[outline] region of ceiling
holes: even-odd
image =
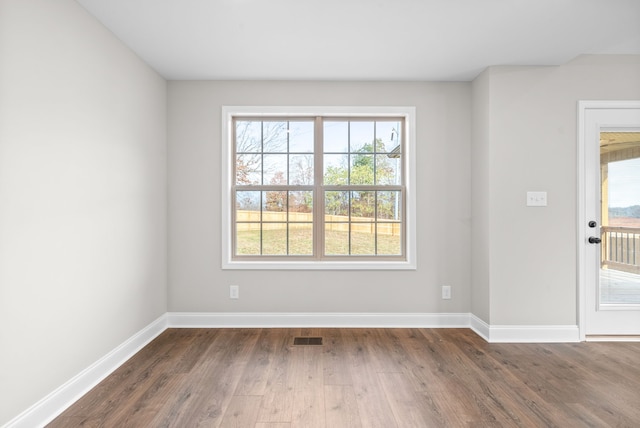
[[[581,54],[640,54],[640,0],[76,0],[160,74],[169,80],[223,79],[276,80],[331,80],[470,81],[490,65],[561,65]]]

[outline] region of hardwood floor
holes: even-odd
[[[489,344],[468,329],[169,329],[162,334],[52,422],[49,427],[241,427],[269,428],[316,427],[513,427],[640,427],[640,343],[506,344]],[[325,343],[320,346],[293,346],[293,336],[322,336]]]

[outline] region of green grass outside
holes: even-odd
[[[289,255],[312,255],[313,246],[312,229],[290,229],[289,234]],[[263,255],[287,255],[287,238],[286,229],[278,230],[265,230],[262,237]],[[327,231],[325,237],[326,255],[349,255],[349,232],[333,231]],[[239,231],[237,237],[237,255],[260,255],[260,231]],[[375,234],[351,232],[351,255],[375,255]],[[377,238],[378,254],[383,255],[400,255],[400,237],[380,234]]]

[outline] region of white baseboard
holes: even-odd
[[[490,325],[474,315],[470,313],[470,325],[473,330],[487,341],[491,343],[567,343],[580,341],[579,333],[579,329],[577,325],[532,325]]]
[[[487,341],[493,343],[525,343],[576,342],[580,341],[578,327],[573,325],[559,326],[491,326],[473,314],[465,313],[269,313],[212,313],[168,312],[156,320],[99,360],[6,424],[3,428],[26,428],[43,427],[119,367],[133,355],[168,328],[310,328],[314,327],[341,328],[470,328]]]
[[[105,378],[167,328],[166,313],[103,357],[62,385],[25,411],[7,423],[3,428],[29,428],[42,427],[51,421]]]
[[[489,337],[490,339],[490,326],[481,319],[473,314],[469,314],[469,319],[470,327],[473,331],[484,339],[488,342],[490,342]]]
[[[465,313],[313,313],[205,313],[171,312],[167,314],[168,327],[179,328],[309,328],[317,327],[346,328],[470,328],[487,341],[493,343],[532,343],[579,342],[579,333],[577,325],[543,326],[517,326],[505,325],[491,326],[473,314]]]
[[[463,313],[362,313],[197,313],[171,312],[167,313],[168,327],[181,328],[291,328],[295,327],[304,328],[316,327],[337,328],[469,328],[469,313]]]

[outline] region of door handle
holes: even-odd
[[[599,244],[601,241],[601,239],[597,237],[593,236],[591,236],[588,238],[588,242],[592,244]]]

